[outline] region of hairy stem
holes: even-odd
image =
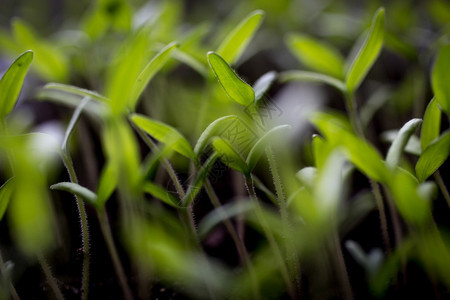
[[[127,281],[123,267],[119,257],[117,249],[114,242],[112,234],[110,225],[106,211],[103,209],[98,211],[98,216],[101,229],[109,252],[113,263],[114,269],[119,280],[125,299],[129,300],[133,299],[132,293]]]
[[[82,281],[82,299],[84,300],[88,299],[89,289],[89,279],[90,257],[90,250],[89,231],[87,215],[84,202],[78,196],[74,194],[76,200],[80,221],[82,237],[83,258]],[[70,154],[66,152],[62,155],[62,159],[65,166],[68,172],[71,183],[79,184]]]
[[[62,300],[65,298],[64,297],[56,281],[56,280],[52,274],[50,267],[41,253],[40,252],[37,256],[39,262],[43,270],[46,277],[47,281],[53,292],[57,300]]]
[[[273,233],[264,217],[258,198],[256,194],[254,186],[253,180],[250,176],[250,178],[245,178],[245,183],[249,194],[252,201],[255,206],[255,212],[259,221],[262,226],[264,233],[268,241],[270,247],[280,268],[281,275],[286,285],[289,295],[291,299],[296,299],[295,290],[290,279],[288,270],[281,251]]]
[[[340,273],[339,280],[340,280],[344,290],[345,299],[349,300],[353,300],[354,298],[353,292],[352,289],[345,262],[341,247],[341,244],[337,233],[335,232],[332,237],[333,241],[332,240],[334,250],[336,251],[336,257],[335,257],[337,265],[338,272]]]

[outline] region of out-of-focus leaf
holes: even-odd
[[[345,245],[347,249],[352,255],[355,260],[363,267],[369,276],[374,275],[380,267],[382,263],[383,258],[383,254],[380,249],[374,249],[368,254],[365,253],[359,244],[351,240],[346,241]]]
[[[365,40],[357,55],[350,66],[345,78],[347,90],[349,94],[352,94],[359,86],[367,74],[377,58],[383,46],[384,32],[384,8],[381,8],[376,11],[370,30]]]
[[[76,109],[73,114],[71,119],[67,127],[64,138],[61,148],[64,151],[68,151],[67,147],[68,143],[68,141],[75,127],[75,126],[79,119],[84,108],[90,100],[90,98],[86,97],[85,97],[80,104]]]
[[[208,126],[202,133],[197,141],[194,149],[194,153],[198,156],[202,153],[202,151],[206,148],[212,137],[217,135],[231,124],[238,121],[238,117],[234,115],[226,116],[217,119],[210,124]]]
[[[196,58],[182,50],[183,49],[175,49],[173,52],[173,57],[183,63],[190,67],[201,75],[206,78],[208,78],[209,74],[209,70],[207,66]]]
[[[213,52],[209,52],[207,57],[210,66],[219,82],[229,97],[241,105],[246,106],[253,104],[255,100],[255,94],[251,86],[246,83],[240,78],[238,76],[221,56]]]
[[[396,171],[392,179],[388,184],[393,196],[395,204],[401,216],[408,222],[414,224],[423,224],[430,219],[431,215],[429,199],[423,199],[418,192],[418,184],[412,176],[403,171]]]
[[[7,208],[13,192],[15,187],[13,178],[9,178],[0,188],[0,220],[2,220]]]
[[[247,176],[250,174],[250,170],[245,161],[237,151],[233,147],[231,143],[225,139],[217,137],[213,139],[212,144],[214,149],[220,156],[220,158],[225,164]]]
[[[315,167],[304,167],[296,173],[296,176],[302,183],[311,188],[313,187],[315,181],[316,181],[318,173],[318,169]]]
[[[450,153],[450,131],[447,131],[439,137],[439,138],[429,145],[421,155],[415,167],[418,180],[421,182],[425,180],[437,170],[446,160]]]
[[[99,207],[103,207],[113,192],[116,187],[118,183],[118,177],[116,173],[112,164],[107,163],[102,172],[99,181],[97,192],[97,202]]]
[[[77,95],[83,97],[88,97],[105,103],[109,103],[110,99],[107,98],[94,91],[89,90],[70,85],[66,84],[54,83],[48,83],[42,88],[45,90],[53,90],[60,91]]]
[[[360,111],[360,116],[361,124],[363,128],[367,128],[367,127],[375,114],[389,99],[392,92],[388,87],[380,87],[370,95],[366,102],[363,106]]]
[[[62,51],[52,44],[39,38],[30,25],[20,19],[13,19],[12,26],[13,34],[14,38],[21,48],[28,49],[32,49],[35,55],[34,60],[33,69],[46,79],[51,80],[66,81],[69,74],[69,67],[67,59],[65,55]]]
[[[256,10],[248,15],[245,19],[240,22],[226,37],[218,48],[217,53],[227,62],[232,65],[237,61],[253,37],[263,20],[265,13],[260,10]]]
[[[130,119],[140,128],[153,137],[159,141],[166,144],[170,145],[173,149],[173,150],[186,157],[195,160],[196,156],[193,151],[191,146],[187,140],[174,128],[161,122],[156,121],[149,118],[145,116],[137,114],[133,114]]]
[[[386,162],[388,166],[392,169],[396,168],[400,160],[401,155],[409,139],[413,134],[417,128],[422,122],[422,120],[417,118],[409,121],[402,127],[397,135],[388,151],[386,158]]]
[[[176,208],[180,208],[179,202],[175,196],[174,196],[168,191],[151,182],[145,182],[145,183],[142,187],[143,191],[150,194],[156,198],[171,206]]]
[[[255,83],[254,82],[253,89],[255,93],[255,101],[259,101],[267,91],[270,87],[277,77],[277,73],[274,71],[270,71],[262,75]]]
[[[411,135],[404,149],[405,152],[418,156],[420,156],[422,151],[421,150],[420,142],[419,138],[415,135]],[[399,132],[399,130],[390,130],[383,132],[381,135],[381,140],[385,142],[392,143],[395,139],[397,136]]]
[[[131,90],[128,105],[134,110],[138,100],[145,88],[158,71],[159,71],[170,58],[173,51],[178,47],[178,43],[171,43],[165,47],[147,64],[143,70],[139,75],[136,80]]]
[[[33,51],[27,51],[18,56],[0,80],[0,119],[3,118],[11,112],[15,105],[18,99],[23,83],[25,77],[29,67],[33,59]]]
[[[346,92],[346,87],[345,83],[340,80],[330,76],[313,72],[305,71],[287,71],[280,73],[279,78],[281,82],[297,81],[301,81],[321,83],[329,85],[344,93]]]
[[[432,99],[428,105],[425,112],[421,132],[421,148],[423,152],[426,149],[430,143],[439,137],[441,121],[441,112],[438,106],[436,99]]]
[[[247,157],[246,162],[250,170],[253,170],[262,154],[265,150],[268,145],[280,134],[284,131],[292,127],[289,125],[280,125],[273,128],[263,135],[254,145],[251,149]]]
[[[94,207],[100,208],[99,207],[97,201],[97,196],[95,193],[88,189],[78,184],[70,182],[59,182],[61,183],[54,184],[49,187],[53,190],[58,190],[63,191],[74,194],[82,198],[88,203]]]
[[[314,134],[312,138],[312,145],[315,165],[317,169],[322,169],[323,166],[328,156],[332,149],[330,148],[328,144],[323,138],[318,135]]]
[[[305,35],[295,34],[291,34],[286,37],[286,42],[291,52],[307,67],[315,71],[326,74],[339,79],[343,79],[344,65],[344,59],[338,51],[329,45],[325,44]]]
[[[431,80],[433,91],[436,99],[438,103],[444,111],[448,114],[450,114],[450,86],[447,79],[448,77],[448,71],[450,68],[450,45],[448,44],[443,46],[442,46],[439,52],[432,71]]]

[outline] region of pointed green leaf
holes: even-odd
[[[432,99],[428,105],[425,112],[422,126],[420,138],[422,152],[426,149],[430,143],[439,137],[441,121],[441,112],[438,106],[436,99]]]
[[[307,67],[315,71],[326,74],[339,79],[343,79],[344,67],[344,59],[338,51],[329,45],[325,44],[305,35],[295,34],[289,34],[286,39],[286,44],[288,45],[289,49],[296,57],[299,61]]]
[[[161,122],[153,120],[145,116],[137,114],[133,114],[131,117],[132,122],[136,124],[140,128],[153,137],[159,141],[172,146],[173,150],[186,157],[195,160],[196,156],[193,151],[191,146],[187,140],[174,128]]]
[[[255,94],[251,86],[246,83],[241,79],[237,75],[223,58],[217,54],[213,52],[209,52],[207,56],[209,64],[219,82],[229,97],[241,105],[246,106],[253,104],[255,100]]]
[[[417,163],[415,168],[417,177],[419,180],[421,182],[425,180],[437,170],[446,160],[450,153],[450,132],[448,131],[428,146],[422,154],[419,159]]]
[[[67,152],[68,151],[67,147],[68,143],[68,141],[73,131],[75,126],[79,119],[84,108],[88,103],[91,99],[89,97],[85,97],[79,105],[74,112],[70,121],[67,127],[61,148],[62,150]]]
[[[98,205],[97,200],[97,196],[95,193],[88,189],[78,184],[70,182],[59,182],[61,183],[54,184],[49,187],[53,190],[58,190],[63,191],[74,194],[82,198],[88,203],[93,206],[99,208]]]
[[[262,10],[258,10],[251,13],[232,30],[223,41],[217,50],[217,53],[223,57],[225,61],[232,65],[237,61],[262,23],[265,14]]]
[[[270,87],[277,77],[277,73],[274,71],[269,71],[263,75],[254,83],[253,88],[253,89],[255,93],[255,101],[256,101],[260,100]]]
[[[355,58],[350,66],[345,79],[348,92],[351,94],[357,89],[369,71],[379,55],[383,46],[384,32],[384,8],[380,8],[376,12],[366,39]]]
[[[318,135],[313,135],[312,147],[314,157],[315,167],[321,170],[328,156],[331,151],[331,149],[328,144],[323,138]]]
[[[136,80],[131,90],[128,104],[134,112],[135,107],[140,96],[148,84],[158,71],[167,63],[170,58],[173,51],[178,47],[177,43],[172,42],[161,50],[145,67],[139,75]]]
[[[279,135],[284,131],[292,127],[289,125],[280,125],[273,128],[263,135],[254,145],[251,149],[247,157],[246,162],[250,170],[253,170],[262,154],[263,154],[267,146],[269,146],[275,137]]]
[[[410,154],[417,155],[415,156],[420,156],[422,151],[421,150],[420,142],[419,138],[415,135],[411,135],[405,147],[404,146],[404,151]],[[390,130],[383,132],[381,135],[381,139],[383,142],[392,143],[395,139],[397,136],[399,132],[399,130]]]
[[[194,150],[194,152],[198,157],[206,147],[210,141],[212,137],[217,135],[226,128],[230,125],[238,120],[238,117],[234,115],[228,115],[230,116],[225,116],[217,119],[210,124],[208,126],[202,133],[197,141]]]
[[[246,163],[239,153],[235,150],[230,142],[222,138],[217,137],[213,139],[212,145],[215,151],[220,155],[220,159],[227,165],[232,168],[242,173],[247,176],[249,175],[250,171]]]
[[[97,203],[99,207],[103,207],[112,194],[118,183],[118,177],[115,171],[113,164],[107,163],[105,167],[103,168],[102,173],[100,177],[97,192]]]
[[[448,114],[450,114],[450,86],[448,83],[448,73],[450,69],[450,45],[449,44],[442,46],[439,52],[432,71],[432,75],[431,81],[434,94],[437,101],[443,110]]]
[[[13,191],[15,187],[13,178],[9,178],[0,188],[0,220],[2,220],[7,208],[12,195]]]
[[[70,85],[66,84],[54,83],[48,83],[42,88],[45,90],[55,90],[77,95],[83,97],[88,97],[105,103],[109,103],[110,99],[107,98],[94,91],[89,90]]]
[[[0,80],[0,118],[3,118],[11,112],[15,105],[19,96],[23,83],[25,77],[29,67],[33,59],[33,51],[26,51],[19,56],[11,65],[3,76]]]
[[[169,205],[176,208],[182,208],[179,206],[179,202],[175,196],[174,196],[168,191],[162,188],[151,182],[146,182],[142,187],[143,191],[149,194]]]
[[[346,87],[345,83],[340,80],[330,76],[313,72],[303,71],[287,71],[280,73],[279,78],[280,82],[300,81],[311,82],[321,83],[329,85],[335,88],[341,92],[346,94]]]
[[[388,151],[386,158],[386,163],[391,169],[395,169],[398,165],[400,160],[401,155],[410,138],[413,134],[417,128],[422,122],[422,120],[416,118],[407,122],[400,130]]]

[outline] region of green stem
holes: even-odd
[[[254,299],[262,298],[259,291],[259,285],[257,280],[255,271],[250,259],[248,252],[245,246],[244,242],[239,236],[237,232],[229,219],[224,219],[224,223],[234,243],[238,253],[241,263],[248,269],[250,277],[252,282],[253,296]],[[207,178],[205,186],[205,189],[215,209],[221,209],[221,204],[219,199],[216,194],[210,181]]]
[[[441,176],[439,171],[436,171],[434,174],[435,179],[449,207],[450,207],[450,196],[447,188]]]
[[[251,199],[255,207],[255,211],[260,223],[262,226],[265,235],[268,241],[270,247],[280,267],[280,271],[283,279],[286,285],[289,295],[291,299],[295,299],[295,289],[289,277],[289,273],[282,255],[277,242],[264,216],[257,196],[255,190],[253,180],[250,176],[250,178],[245,178],[245,184]]]
[[[56,281],[56,280],[52,274],[51,270],[42,254],[38,253],[37,256],[39,262],[43,270],[46,277],[47,281],[53,292],[57,300],[62,300],[65,298],[64,297]]]
[[[87,300],[89,292],[89,279],[90,257],[90,250],[89,231],[87,215],[84,202],[78,196],[74,194],[76,200],[80,221],[82,237],[83,259],[82,282],[82,299]],[[65,166],[68,172],[71,182],[78,184],[78,180],[73,164],[70,154],[66,152],[62,154],[62,159]]]
[[[335,249],[336,253],[336,260],[338,271],[341,275],[339,278],[344,289],[344,291],[345,299],[349,300],[353,300],[354,298],[353,292],[351,286],[350,280],[348,274],[344,258],[341,247],[341,244],[337,233],[333,233],[333,238],[332,236],[333,242],[333,248]]]
[[[133,299],[132,293],[130,288],[127,282],[124,270],[119,257],[113,238],[110,225],[106,211],[103,209],[97,211],[100,225],[105,241],[113,263],[114,269],[119,280],[125,299],[129,300]]]
[[[20,300],[20,298],[14,286],[11,281],[6,275],[7,274],[1,274],[4,276],[5,284],[7,287],[10,293],[13,300]],[[4,266],[4,263],[2,255],[0,250],[0,270],[3,270]]]

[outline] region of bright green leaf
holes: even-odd
[[[173,207],[180,208],[179,203],[179,202],[175,196],[174,196],[168,191],[162,188],[151,182],[146,182],[142,187],[143,191],[150,194],[156,198]]]
[[[439,137],[441,121],[441,112],[435,99],[432,99],[428,105],[425,112],[420,136],[421,140],[421,150],[423,151],[427,148],[430,143]]]
[[[355,58],[350,66],[345,79],[348,92],[351,94],[357,89],[367,74],[379,55],[383,46],[384,32],[384,8],[380,8],[375,14],[371,27],[368,33],[367,37]]]
[[[18,99],[23,83],[25,77],[29,67],[33,59],[33,51],[26,51],[19,56],[11,65],[0,80],[0,118],[3,118],[11,112],[15,105]]]
[[[429,145],[422,154],[419,159],[415,167],[418,180],[421,182],[425,180],[437,170],[446,160],[450,153],[450,132],[448,131],[438,139]]]
[[[325,44],[305,35],[295,34],[291,34],[286,37],[286,42],[291,52],[307,67],[315,71],[326,74],[339,79],[343,79],[344,65],[344,59],[338,51],[329,45]]]
[[[287,71],[280,73],[279,78],[280,82],[299,81],[321,83],[329,85],[335,88],[344,94],[346,91],[346,87],[345,83],[340,80],[330,76],[313,72],[305,71]]]
[[[217,53],[222,56],[225,61],[232,65],[237,61],[253,37],[263,20],[265,14],[262,10],[258,10],[251,13],[232,30],[223,41],[217,50]]]
[[[450,69],[450,45],[448,44],[441,47],[434,65],[431,76],[431,81],[434,94],[437,101],[443,110],[448,114],[450,114],[450,86],[448,83],[448,73]]]
[[[328,144],[323,138],[318,135],[313,135],[312,147],[314,158],[316,168],[321,169],[323,166],[328,156],[331,151],[331,149]]]
[[[158,71],[165,65],[170,58],[173,51],[178,47],[178,43],[171,43],[165,47],[147,64],[143,70],[139,75],[136,80],[131,90],[128,105],[134,110],[138,100],[145,88]]]
[[[249,175],[250,171],[245,161],[237,151],[233,147],[231,143],[227,140],[222,138],[217,137],[213,139],[212,145],[215,151],[219,154],[221,161],[230,167],[242,173],[247,176]]]
[[[231,99],[244,106],[247,106],[253,104],[255,100],[255,94],[251,86],[246,83],[241,79],[237,75],[223,58],[217,54],[213,52],[209,52],[207,56],[209,64],[215,75],[225,91]]]
[[[15,187],[13,178],[11,178],[5,182],[0,188],[0,220],[2,220],[7,208],[12,195],[13,191]]]
[[[221,131],[222,131],[233,123],[238,121],[238,117],[234,115],[226,116],[217,119],[210,124],[208,126],[202,133],[197,141],[194,150],[194,152],[198,157],[207,146],[213,136],[219,135]]]
[[[388,151],[386,158],[386,162],[388,166],[392,169],[396,168],[400,160],[401,155],[409,139],[413,134],[417,128],[422,122],[422,120],[417,118],[409,121],[402,127],[396,137]]]
[[[191,146],[187,140],[174,128],[161,122],[153,120],[145,116],[137,114],[133,114],[131,117],[132,122],[136,124],[140,128],[153,137],[159,141],[172,146],[173,150],[186,157],[195,160],[196,156],[193,151]]]

